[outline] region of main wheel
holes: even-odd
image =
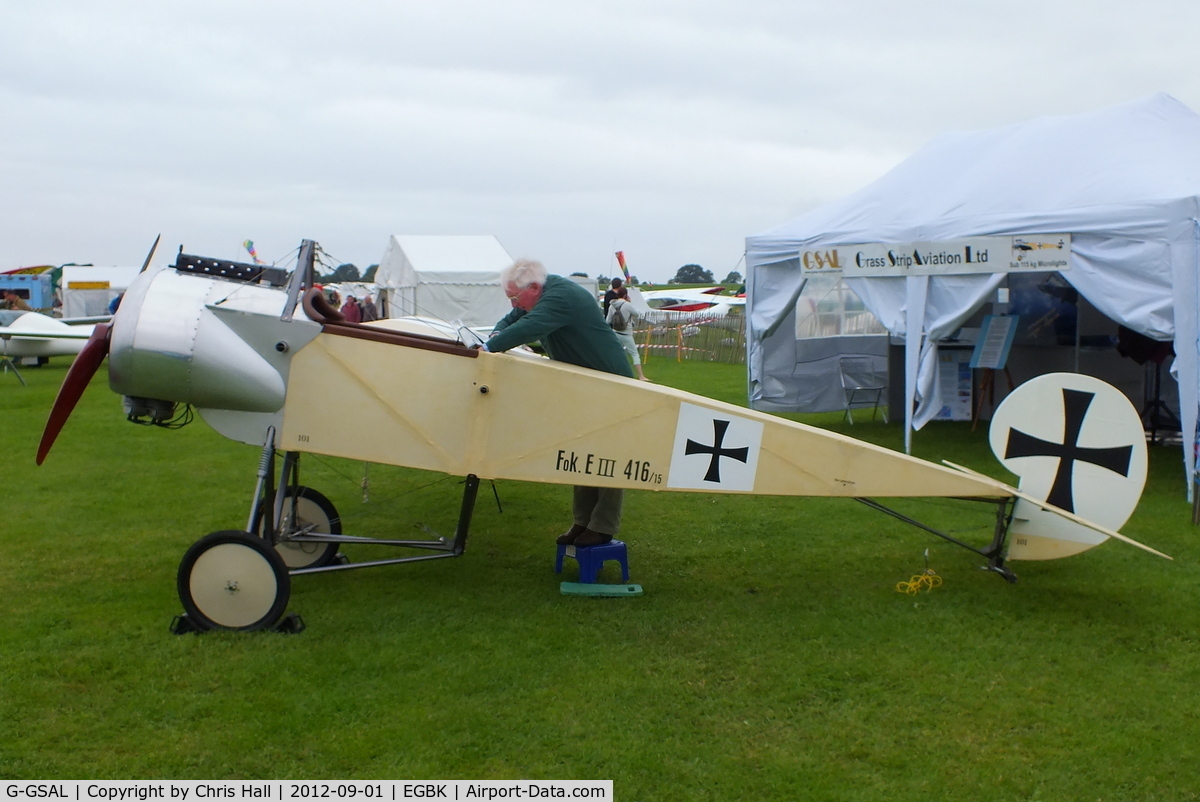
[[[342,533],[340,518],[333,504],[322,494],[311,488],[290,486],[286,488],[287,498],[284,503],[281,525],[281,536],[285,537],[312,525],[311,532],[337,535]],[[290,570],[329,565],[335,561],[338,551],[338,543],[292,541],[283,539],[274,546]],[[261,534],[268,509],[264,506],[260,508],[255,524],[255,532]],[[293,518],[293,499],[295,514]]]
[[[270,627],[282,616],[290,597],[290,578],[282,557],[264,540],[243,531],[227,530],[209,534],[195,543],[185,554],[178,570],[177,585],[180,598],[190,619],[200,628],[252,631]]]

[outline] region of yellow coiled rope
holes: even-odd
[[[923,574],[915,575],[908,581],[902,581],[896,584],[896,591],[910,595],[914,595],[918,593],[922,590],[928,592],[942,584],[943,580],[931,569],[927,569]]]
[[[896,588],[897,592],[905,593],[909,595],[915,595],[921,591],[930,592],[934,588],[940,586],[943,581],[929,565],[929,548],[923,550],[926,567],[924,573],[912,576],[910,580],[897,583]]]

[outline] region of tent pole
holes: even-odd
[[[1081,337],[1083,304],[1077,301],[1075,305],[1076,309],[1074,356],[1074,363],[1073,372],[1077,374],[1080,373],[1080,359]]]
[[[928,281],[928,276],[909,276],[906,280],[906,302],[905,373],[905,454],[911,454],[915,395],[922,337],[924,326]]]

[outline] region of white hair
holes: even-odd
[[[511,265],[503,269],[500,276],[502,286],[513,285],[518,289],[523,289],[532,284],[544,286],[547,278],[547,270],[541,262],[528,259],[518,259]]]

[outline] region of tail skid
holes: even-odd
[[[1174,559],[1170,556],[1107,527],[1102,526],[1033,496],[1018,489],[996,481],[1018,501],[1018,507],[1014,509],[1014,519],[1024,517],[1028,519],[1028,515],[1022,516],[1022,502],[1038,510],[1050,513],[1054,516],[1103,536],[1093,542],[1077,538],[1056,537],[1046,534],[1033,536],[1047,540],[1072,543],[1075,547],[1063,554],[1054,554],[1055,557],[1077,552],[1098,544],[1108,537],[1116,539],[1168,560]],[[943,464],[977,478],[990,478],[984,474],[943,459]],[[1013,554],[1010,549],[1010,559],[1023,559]],[[1024,559],[1037,559],[1037,557],[1024,557]]]

